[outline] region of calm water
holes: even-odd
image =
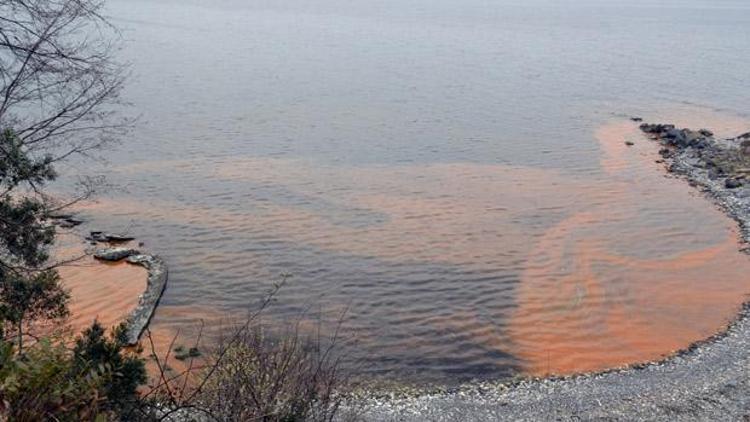
[[[82,210],[97,228],[131,231],[171,264],[170,282],[153,326],[171,330],[194,322],[188,316],[239,312],[256,303],[281,273],[294,274],[267,319],[280,322],[306,311],[329,319],[346,309],[347,353],[363,362],[368,373],[398,380],[448,382],[506,377],[516,372],[539,373],[596,369],[659,356],[710,334],[730,318],[750,287],[750,261],[738,253],[733,224],[682,182],[664,178],[655,160],[655,147],[641,140],[625,116],[677,119],[692,126],[706,125],[729,134],[749,125],[750,5],[744,0],[625,1],[287,0],[150,1],[110,0],[110,11],[126,42],[122,55],[134,65],[126,96],[142,119],[134,132],[99,170],[121,188]],[[638,142],[633,149],[622,145],[627,136]]]

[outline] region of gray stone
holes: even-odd
[[[122,248],[110,248],[108,249],[104,249],[98,250],[93,254],[96,259],[107,261],[118,261],[140,253],[136,249]]]
[[[729,189],[735,189],[743,186],[743,182],[735,178],[727,178],[725,181],[725,187]]]

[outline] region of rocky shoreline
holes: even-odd
[[[128,345],[136,345],[151,319],[166,286],[168,275],[168,270],[166,264],[160,257],[143,253],[139,250],[126,248],[109,248],[97,250],[94,254],[95,258],[103,261],[116,262],[124,259],[130,264],[142,266],[147,270],[147,283],[145,291],[140,295],[137,306],[130,314],[126,320]]]
[[[720,333],[694,344],[662,361],[634,365],[598,373],[556,378],[529,379],[516,382],[471,384],[446,391],[430,391],[399,393],[364,393],[353,401],[365,420],[382,421],[601,420],[651,421],[702,420],[750,420],[750,305],[745,303],[735,320]],[[668,171],[681,177],[700,189],[740,225],[744,253],[750,253],[750,232],[750,133],[727,139],[718,139],[708,130],[679,129],[670,124],[643,124],[639,127],[648,137],[662,146],[660,153]]]

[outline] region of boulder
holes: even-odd
[[[119,261],[123,259],[127,258],[133,255],[138,255],[140,252],[134,249],[124,248],[111,248],[105,249],[98,250],[93,254],[96,259],[107,261]]]

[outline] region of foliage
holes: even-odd
[[[124,348],[127,343],[126,328],[124,323],[114,329],[111,339],[107,339],[103,328],[96,320],[92,326],[83,332],[76,342],[74,350],[74,366],[80,370],[87,368],[105,367],[111,376],[104,388],[109,405],[115,410],[121,411],[137,402],[137,388],[146,382],[146,373],[144,360],[135,355],[125,353]]]
[[[55,179],[56,175],[51,163],[51,157],[33,158],[23,148],[19,139],[11,129],[4,129],[0,135],[0,205],[0,276],[17,268],[38,267],[48,260],[46,248],[52,244],[55,232],[53,226],[46,224],[47,206],[43,198],[32,194],[34,190],[38,190],[47,183]],[[21,195],[13,194],[21,185],[25,188]]]
[[[54,268],[61,263],[50,263],[49,250],[55,239],[55,229],[48,219],[54,212],[93,194],[95,185],[89,180],[81,183],[82,190],[77,197],[64,202],[49,195],[47,185],[56,179],[55,163],[76,155],[86,155],[113,140],[127,128],[126,121],[116,116],[114,105],[118,105],[125,69],[113,59],[112,29],[99,13],[104,4],[98,0],[0,0],[0,300],[0,323],[12,325],[17,333],[17,352],[23,353],[23,327],[39,319],[57,319],[64,316],[68,297],[62,288]]]
[[[113,420],[126,409],[138,403],[137,387],[145,381],[145,369],[143,360],[123,351],[122,328],[114,329],[111,340],[106,337],[100,324],[96,322],[78,338],[72,351],[59,344],[54,344],[47,339],[34,344],[22,355],[14,353],[12,343],[0,342],[0,419],[18,421],[61,420]]]
[[[68,315],[67,305],[69,298],[69,293],[62,288],[57,271],[48,270],[35,273],[27,277],[18,273],[9,273],[0,280],[0,322],[4,322],[12,325],[17,333],[17,346],[20,354],[23,350],[23,326],[30,321],[51,320],[60,319]]]

